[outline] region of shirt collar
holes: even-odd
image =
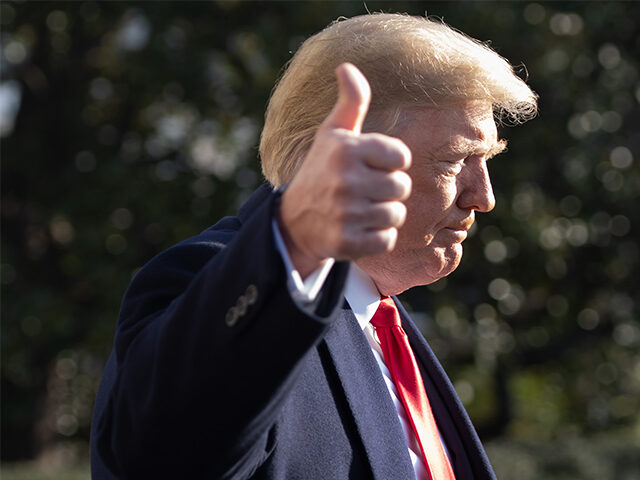
[[[350,266],[349,272],[346,283],[345,291],[344,295],[358,321],[361,328],[364,329],[369,323],[376,311],[380,302],[380,295],[371,277],[356,265],[353,261]]]

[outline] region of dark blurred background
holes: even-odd
[[[501,129],[510,149],[490,163],[498,205],[492,214],[480,215],[460,268],[449,278],[402,295],[446,367],[486,444],[500,479],[628,479],[640,477],[640,201],[640,4],[632,2],[258,2],[234,1],[168,2],[1,2],[0,7],[1,42],[0,125],[2,165],[2,455],[5,478],[87,478],[87,446],[92,405],[103,365],[109,352],[121,297],[134,272],[160,250],[205,228],[236,208],[261,181],[257,145],[269,93],[282,67],[304,39],[338,17],[382,10],[437,15],[453,26],[491,45],[516,65],[541,97],[539,117],[523,127]]]

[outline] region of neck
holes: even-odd
[[[354,262],[354,264],[371,279],[381,297],[388,297],[400,294],[407,289],[399,288],[398,282],[393,280],[384,274],[384,270],[375,268],[365,262],[359,262]]]

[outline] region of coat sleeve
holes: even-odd
[[[283,264],[274,244],[271,226],[277,195],[270,195],[242,225],[235,219],[230,219],[222,226],[173,247],[154,259],[136,275],[123,300],[114,346],[115,372],[110,386],[101,386],[103,409],[95,420],[94,438],[99,454],[110,471],[119,478],[223,478],[254,470],[267,455],[269,431],[278,418],[306,353],[317,344],[327,330],[336,310],[342,303],[342,294],[348,266],[337,263],[326,282],[315,315],[301,311],[292,300],[287,288]]]

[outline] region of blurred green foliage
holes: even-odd
[[[640,157],[640,5],[632,2],[365,2],[161,2],[2,2],[0,6],[1,42],[0,124],[2,169],[2,460],[33,458],[72,442],[87,442],[93,398],[102,366],[110,349],[120,299],[133,273],[157,252],[232,213],[261,181],[257,145],[268,95],[283,65],[304,39],[336,18],[381,10],[436,15],[475,38],[486,41],[516,65],[541,96],[539,117],[521,128],[501,128],[510,150],[490,163],[498,205],[492,214],[479,216],[460,268],[450,277],[402,295],[449,372],[483,437],[503,446],[491,454],[505,478],[629,478],[640,469],[631,459],[640,449],[640,297],[639,293]],[[585,437],[605,432],[624,446],[618,457],[605,447],[613,473],[620,464],[631,468],[599,477],[581,476],[589,462],[580,452],[590,451]],[[522,456],[521,475],[509,464]],[[564,449],[557,456],[545,441]]]

